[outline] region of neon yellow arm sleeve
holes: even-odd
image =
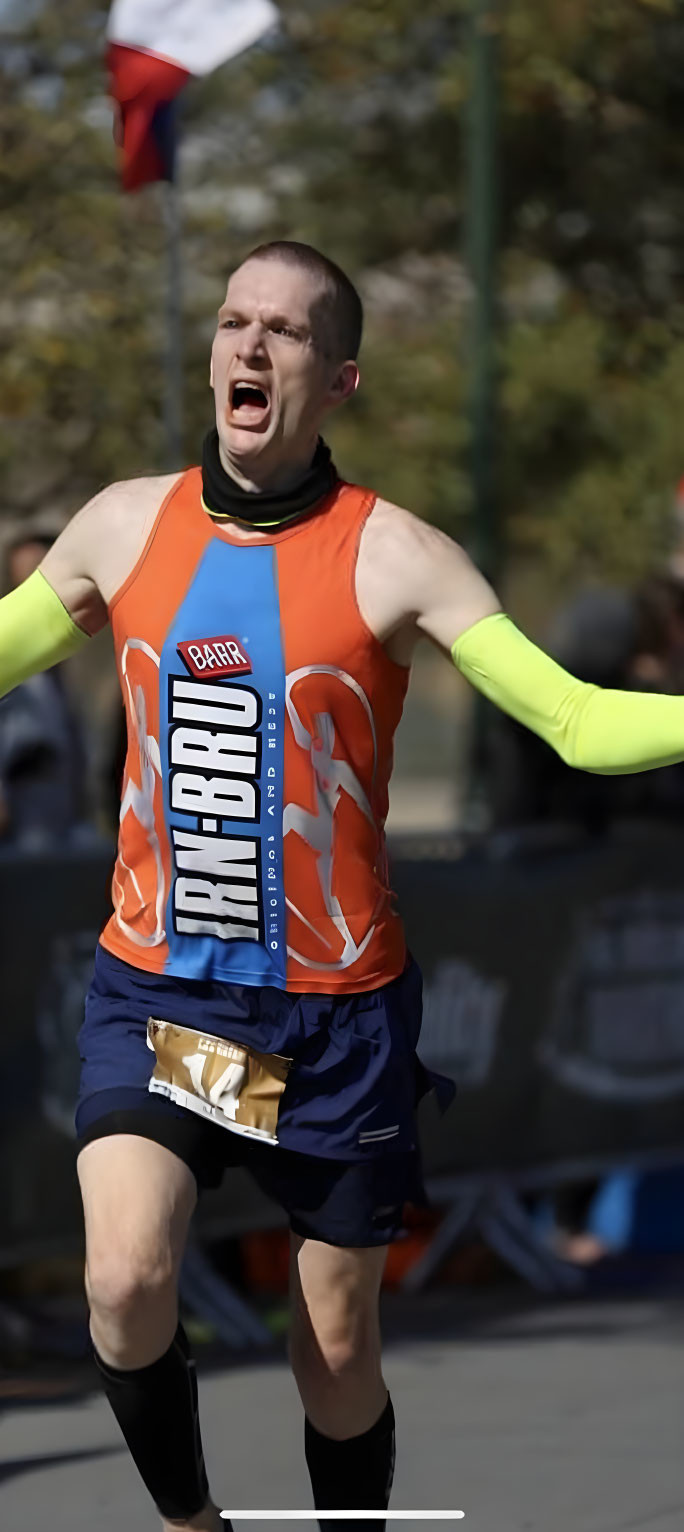
[[[453,661],[465,677],[490,700],[550,744],[568,765],[598,774],[625,774],[684,761],[684,697],[609,690],[577,680],[523,635],[503,612],[473,624],[452,646]]]
[[[89,636],[77,626],[44,576],[37,570],[18,587],[0,600],[0,697],[33,674],[52,666],[75,652]]]

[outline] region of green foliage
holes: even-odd
[[[92,27],[92,7],[68,0],[58,14],[48,9],[27,33],[2,49],[3,83],[0,111],[0,246],[4,278],[0,312],[3,360],[0,369],[0,450],[6,507],[12,511],[53,501],[71,508],[105,482],[147,469],[160,450],[158,398],[162,380],[158,338],[149,313],[157,315],[161,234],[152,202],[129,203],[118,194],[110,136],[89,119],[102,98],[102,18]]]
[[[507,7],[504,43],[503,138],[505,174],[502,212],[507,302],[502,346],[503,400],[502,500],[511,543],[534,549],[557,574],[629,578],[657,559],[667,544],[674,487],[684,468],[680,405],[684,347],[681,228],[684,215],[684,22],[675,0],[617,0],[597,6],[583,0],[530,0]]]
[[[673,488],[684,467],[680,422],[684,403],[684,17],[674,0],[512,0],[500,9],[501,115],[501,300],[498,494],[502,532],[510,549],[531,552],[553,576],[629,576],[654,559],[665,545]],[[283,0],[281,34],[185,92],[181,176],[185,259],[186,461],[194,460],[211,412],[206,363],[215,314],[229,268],[262,238],[284,236],[318,243],[358,278],[368,309],[363,391],[329,431],[340,468],[467,539],[472,514],[467,430],[469,299],[464,270],[465,105],[469,91],[467,0]],[[127,198],[118,190],[102,64],[104,11],[89,0],[59,0],[0,42],[0,256],[4,276],[0,305],[0,453],[7,511],[50,499],[73,506],[105,481],[166,467],[161,410],[165,363],[164,240],[158,187]]]

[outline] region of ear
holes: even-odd
[[[210,358],[210,387],[213,391],[214,387],[214,378],[213,355],[213,348]]]
[[[331,405],[337,405],[342,404],[354,394],[359,386],[360,376],[357,364],[353,361],[346,361],[340,369],[332,383],[329,391]]]

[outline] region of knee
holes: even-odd
[[[379,1353],[376,1315],[332,1305],[317,1313],[298,1315],[290,1330],[289,1345],[290,1360],[295,1377],[324,1377],[330,1381],[340,1381],[360,1371],[366,1372]]]
[[[156,1312],[165,1299],[174,1289],[174,1275],[171,1262],[160,1255],[139,1252],[135,1253],[114,1248],[108,1251],[88,1254],[86,1269],[86,1292],[91,1311],[99,1317],[122,1323]]]

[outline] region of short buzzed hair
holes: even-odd
[[[281,261],[319,279],[322,287],[322,297],[316,306],[321,329],[324,333],[326,346],[337,360],[356,359],[360,347],[363,327],[363,307],[359,294],[351,281],[338,265],[312,246],[301,242],[281,240],[265,243],[252,250],[242,264],[255,259]]]

